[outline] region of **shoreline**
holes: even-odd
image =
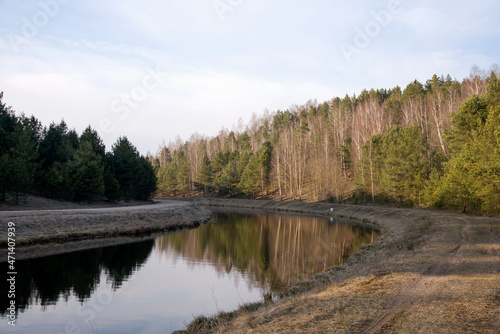
[[[377,241],[361,247],[342,266],[332,267],[292,286],[277,296],[264,295],[264,301],[241,306],[238,310],[195,318],[185,329],[174,333],[287,333],[296,332],[353,333],[410,333],[425,332],[456,333],[460,332],[499,333],[500,327],[500,219],[493,217],[478,217],[440,211],[322,203],[280,202],[258,200],[197,198],[162,201],[157,204],[132,207],[114,207],[35,211],[0,211],[0,219],[4,227],[0,233],[1,240],[7,240],[7,221],[16,222],[16,252],[20,259],[130,242],[136,237],[151,238],[155,232],[172,231],[183,228],[194,228],[213,219],[210,207],[238,208],[326,216],[377,229],[382,233]],[[67,242],[74,237],[79,240]]]
[[[183,228],[193,228],[210,221],[213,217],[209,210],[192,203],[169,201],[148,205],[95,208],[48,210],[4,211],[0,212],[0,218],[3,227],[0,233],[0,249],[7,247],[7,224],[12,221],[15,225],[15,233],[16,247],[18,251],[29,246],[38,245],[56,245],[68,242],[73,242],[85,240],[105,240],[119,237],[146,236],[157,233],[179,230]],[[0,258],[0,262],[6,261],[6,253]]]
[[[409,333],[426,332],[455,333],[462,332],[497,333],[500,329],[500,244],[500,219],[489,217],[477,217],[441,211],[370,206],[344,205],[323,203],[277,202],[261,200],[217,199],[198,198],[187,201],[208,207],[215,206],[282,211],[344,218],[377,228],[382,232],[379,239],[373,243],[362,247],[341,266],[330,268],[290,287],[274,301],[267,296],[264,301],[241,306],[238,310],[208,316],[202,315],[197,317],[183,330],[174,333],[271,333],[313,332],[336,333]]]

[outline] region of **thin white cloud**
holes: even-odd
[[[64,117],[71,128],[84,129],[90,122],[96,129],[103,118],[111,118],[115,124],[114,130],[104,135],[108,149],[119,135],[128,135],[144,154],[148,150],[154,151],[162,140],[171,141],[178,135],[185,139],[195,132],[214,135],[223,127],[230,128],[241,117],[247,121],[252,113],[281,109],[313,99],[322,102],[338,96],[357,94],[363,89],[404,86],[415,78],[424,82],[434,74],[448,74],[459,79],[467,75],[472,64],[487,68],[498,60],[500,23],[496,17],[500,9],[499,1],[479,0],[472,4],[468,1],[416,1],[400,0],[404,11],[391,17],[391,21],[364,47],[347,62],[339,46],[343,43],[353,44],[358,29],[363,30],[374,19],[374,14],[386,10],[391,0],[380,2],[367,1],[337,2],[318,0],[308,2],[272,1],[243,1],[221,17],[214,7],[214,1],[189,1],[157,0],[145,2],[129,1],[71,1],[18,52],[14,52],[7,37],[8,32],[20,31],[23,17],[29,17],[41,7],[34,1],[3,1],[0,5],[0,89],[5,92],[4,100],[17,110],[35,114],[46,125]],[[122,120],[113,110],[113,102],[142,84],[149,68],[165,73],[164,81]]]

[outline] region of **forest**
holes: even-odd
[[[460,82],[448,76],[435,75],[424,83],[413,81],[404,88],[363,90],[359,95],[337,97],[322,103],[312,101],[283,110],[254,115],[246,126],[240,124],[231,131],[223,128],[216,136],[211,137],[193,134],[188,141],[177,140],[166,145],[161,145],[157,153],[147,155],[154,167],[158,181],[157,194],[161,196],[196,196],[266,198],[278,200],[327,201],[334,203],[362,203],[385,204],[406,207],[434,207],[478,213],[500,213],[500,103],[499,68],[494,64],[489,74],[473,66],[470,76]]]
[[[56,199],[91,202],[101,200],[115,201],[136,199],[143,200],[149,199],[156,189],[156,178],[154,169],[148,160],[139,154],[137,150],[126,137],[120,137],[112,147],[111,152],[106,152],[104,143],[96,131],[89,126],[79,135],[74,129],[69,129],[64,120],[58,124],[54,123],[45,128],[35,116],[28,117],[23,114],[17,115],[14,110],[3,102],[3,93],[0,93],[0,201],[10,200],[18,204],[26,199],[29,194],[33,194]]]
[[[265,198],[279,200],[385,204],[403,207],[436,207],[474,213],[500,213],[500,72],[496,64],[488,74],[474,66],[469,76],[460,82],[448,76],[435,75],[424,83],[413,81],[404,88],[363,90],[359,95],[337,97],[322,103],[309,101],[303,105],[293,105],[289,109],[255,114],[247,125],[240,124],[232,130],[223,129],[214,137],[193,134],[187,141],[177,140],[166,145],[161,145],[157,153],[142,156],[126,137],[120,137],[108,153],[97,131],[88,126],[80,135],[63,121],[44,126],[33,116],[18,115],[3,102],[3,93],[0,93],[0,200],[22,201],[30,194],[51,198],[79,201],[148,199],[153,196]]]

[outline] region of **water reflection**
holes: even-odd
[[[141,265],[150,255],[154,245],[154,240],[147,240],[141,242],[87,250],[70,253],[31,259],[16,262],[16,270],[18,274],[16,278],[16,299],[17,311],[23,311],[31,305],[40,305],[44,308],[57,302],[61,296],[66,302],[72,294],[81,302],[89,298],[99,284],[102,277],[106,277],[106,281],[110,283],[113,290],[118,289]],[[0,313],[4,315],[10,301],[3,297],[0,301]],[[8,291],[7,280],[0,280],[0,291]],[[0,265],[4,273],[8,272],[6,261]]]
[[[258,286],[264,290],[276,292],[289,285],[309,277],[330,267],[343,263],[360,245],[370,243],[378,237],[378,233],[370,229],[336,222],[328,223],[325,218],[262,213],[231,213],[218,211],[216,222],[198,228],[194,230],[161,237],[156,240],[156,247],[166,253],[173,253],[193,263],[208,262],[215,266],[218,271],[228,273],[235,268],[247,277],[249,286]]]
[[[278,292],[284,287],[345,261],[360,245],[371,242],[379,236],[372,230],[312,217],[249,212],[230,213],[221,211],[217,213],[216,221],[193,230],[179,232],[152,239],[131,243],[33,259],[16,261],[16,302],[19,326],[9,328],[5,319],[9,299],[0,298],[0,332],[31,333],[62,333],[68,322],[76,324],[81,332],[92,332],[91,324],[98,324],[100,334],[123,333],[147,333],[168,332],[181,328],[197,314],[211,314],[222,310],[229,311],[244,303],[260,300],[263,292]],[[0,281],[0,291],[8,291],[7,281]],[[4,273],[8,272],[6,262],[0,264]]]

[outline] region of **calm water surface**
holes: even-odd
[[[8,305],[6,279],[0,282],[2,297],[0,301],[0,333],[166,333],[183,328],[198,314],[212,315],[218,311],[233,310],[242,304],[261,300],[264,293],[272,292],[276,294],[286,286],[345,261],[361,245],[374,241],[379,235],[372,230],[331,221],[325,218],[249,212],[230,213],[221,211],[214,222],[189,231],[183,231],[133,243],[26,260],[17,261],[16,293],[17,315],[16,328],[7,324],[6,312]],[[7,263],[1,263],[2,271],[7,272]]]

